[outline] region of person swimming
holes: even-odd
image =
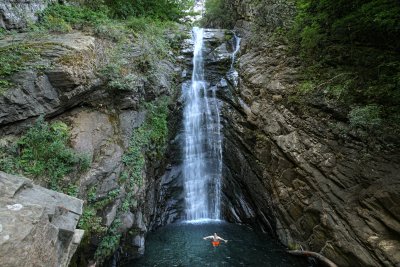
[[[214,233],[214,235],[210,236],[203,237],[204,240],[211,239],[212,239],[212,244],[215,248],[216,247],[220,245],[220,240],[224,241],[226,243],[229,241],[227,240],[226,240],[221,237],[216,234],[218,233]]]

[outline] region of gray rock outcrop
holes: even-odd
[[[33,68],[28,68],[15,74],[11,79],[14,84],[12,88],[0,95],[0,126],[26,120],[32,118],[36,118],[40,115],[51,115],[58,114],[85,101],[82,97],[94,89],[94,87],[100,83],[95,74],[98,58],[96,51],[96,47],[95,38],[81,33],[74,33],[70,34],[50,36],[31,40],[24,34],[20,34],[16,36],[0,40],[0,47],[6,47],[12,44],[22,44],[37,47],[41,57],[33,64],[42,66],[41,69]]]
[[[7,267],[24,266],[46,266],[50,267],[61,266],[68,266],[72,256],[75,252],[83,236],[83,230],[75,229],[82,211],[83,201],[66,195],[49,190],[33,184],[32,181],[22,177],[10,175],[0,171],[0,258],[1,266]]]
[[[37,16],[38,12],[43,11],[50,3],[57,2],[57,0],[3,0],[0,4],[0,27],[8,30],[15,29],[21,29],[27,27],[28,24],[36,22],[38,18]]]

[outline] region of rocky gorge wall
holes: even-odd
[[[299,80],[299,59],[289,55],[287,43],[265,38],[260,44],[253,40],[259,33],[252,30],[255,23],[270,32],[289,24],[295,13],[293,2],[273,0],[265,1],[235,0],[230,3],[238,19],[235,30],[243,39],[237,66],[238,77],[229,72],[233,41],[231,33],[224,30],[207,30],[205,58],[208,79],[212,88],[216,88],[219,104],[223,109],[222,118],[224,139],[223,194],[222,198],[224,218],[232,222],[254,224],[273,234],[290,247],[300,246],[320,253],[333,260],[340,266],[396,266],[400,263],[399,182],[400,157],[398,148],[375,142],[371,144],[355,135],[344,133],[338,126],[346,123],[334,121],[330,114],[320,110],[309,113],[303,113],[290,104],[289,92],[295,88]],[[174,79],[181,71],[180,66],[167,61],[160,61],[164,71],[154,85],[145,80],[139,80],[131,90],[110,90],[98,71],[110,61],[106,51],[116,44],[81,32],[49,35],[36,38],[22,33],[0,40],[0,48],[23,43],[38,49],[37,68],[22,69],[10,77],[14,88],[0,93],[0,146],[12,144],[41,115],[50,121],[61,120],[67,124],[71,133],[71,147],[91,158],[91,166],[87,172],[65,179],[80,186],[78,197],[85,199],[85,207],[91,207],[84,216],[91,219],[90,224],[100,226],[97,232],[83,239],[83,244],[72,263],[82,267],[91,261],[104,236],[114,245],[116,235],[123,241],[113,259],[119,261],[141,255],[144,251],[145,235],[148,230],[181,219],[183,210],[180,147],[182,137],[179,133],[182,99],[176,96]],[[175,97],[175,103],[168,106],[174,112],[169,121],[175,130],[166,159],[146,157],[146,164],[139,170],[142,181],[131,186],[122,179],[134,131],[144,125],[149,111],[143,104],[143,100],[150,101],[164,96]],[[0,26],[7,28],[23,28],[27,21],[12,20],[11,6],[26,5],[29,10],[35,10],[37,2],[44,8],[46,1],[6,1],[0,4]],[[189,40],[181,51],[184,56],[177,59],[184,67],[181,79],[189,79],[192,52]],[[60,251],[51,252],[51,256],[62,254],[61,259],[70,259],[70,252]],[[135,51],[135,47],[125,47],[125,51]],[[129,191],[134,197],[127,203]],[[45,219],[41,227],[49,227]],[[103,228],[112,229],[111,236]],[[123,210],[124,203],[130,207]]]
[[[78,188],[77,196],[85,201],[83,210],[78,211],[81,219],[77,227],[85,230],[86,233],[76,254],[72,259],[72,266],[86,266],[89,262],[109,260],[116,249],[115,261],[137,257],[144,253],[144,237],[150,224],[156,196],[148,196],[147,192],[158,185],[156,179],[164,169],[165,162],[159,155],[141,155],[142,147],[137,147],[147,140],[132,141],[132,137],[150,131],[145,127],[149,116],[157,111],[151,111],[151,107],[157,108],[157,103],[168,104],[169,98],[175,94],[174,86],[177,69],[169,60],[161,60],[158,64],[163,71],[153,83],[143,78],[134,81],[127,90],[110,89],[107,78],[99,73],[111,60],[111,51],[116,46],[113,41],[96,37],[88,33],[77,32],[61,34],[32,35],[20,33],[0,39],[0,48],[18,47],[32,49],[35,55],[27,65],[9,76],[10,87],[0,93],[0,142],[1,152],[14,146],[21,134],[25,133],[39,117],[43,117],[48,121],[61,121],[67,125],[70,133],[70,144],[74,151],[86,156],[90,162],[90,168],[82,173],[74,173],[63,178],[63,183],[73,185]],[[131,58],[140,57],[140,49],[136,49],[132,43],[126,43],[123,51],[131,54],[125,56]],[[49,262],[50,266],[67,266],[73,253],[64,255],[60,249],[58,258],[66,259],[63,263],[53,265]],[[40,241],[35,237],[28,240],[31,247]],[[129,165],[128,160],[142,163],[139,167]],[[151,144],[153,154],[160,149],[155,144]],[[57,254],[49,250],[47,254],[54,258]],[[134,180],[131,168],[136,168]],[[140,158],[129,159],[132,155]],[[135,63],[128,63],[134,68]],[[112,243],[113,249],[107,248]],[[20,254],[13,254],[17,259]],[[41,224],[37,227],[48,227]],[[134,153],[138,149],[140,155]],[[108,243],[104,246],[104,238]],[[37,178],[34,183],[40,183]],[[80,240],[75,243],[75,249]]]
[[[346,125],[341,121],[336,121],[333,115],[325,111],[314,109],[310,112],[304,112],[291,105],[289,95],[299,82],[299,59],[290,55],[287,43],[271,38],[276,27],[283,27],[291,21],[295,13],[294,5],[289,1],[256,1],[237,0],[230,3],[238,19],[235,30],[243,37],[237,68],[239,75],[238,82],[229,82],[222,97],[225,101],[223,114],[224,124],[224,166],[226,175],[224,189],[225,215],[230,221],[255,223],[275,234],[282,242],[290,247],[299,247],[318,252],[331,259],[341,266],[398,266],[400,262],[400,219],[399,215],[400,187],[399,179],[400,155],[397,146],[371,141],[350,133],[343,133],[337,125]],[[256,24],[271,34],[263,35],[263,39],[257,38]]]

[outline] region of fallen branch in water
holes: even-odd
[[[338,267],[337,265],[327,258],[318,253],[309,251],[292,250],[287,252],[293,255],[300,256],[302,256],[313,257],[322,262],[326,264],[327,266],[332,267]]]

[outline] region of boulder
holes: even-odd
[[[21,266],[67,266],[76,250],[83,236],[83,230],[75,229],[82,212],[83,201],[66,195],[37,186],[32,181],[25,178],[4,173],[0,171],[0,261],[2,266],[6,267]]]

